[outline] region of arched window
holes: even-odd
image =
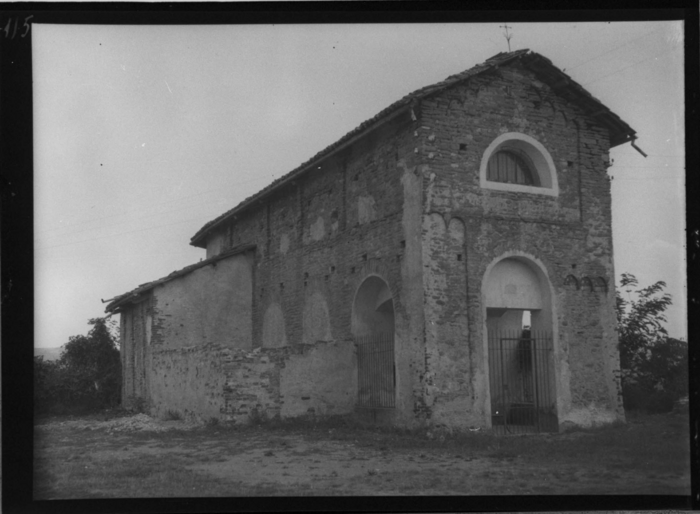
[[[493,154],[490,158],[488,163],[487,180],[497,182],[517,184],[539,187],[540,185],[538,176],[534,169],[534,166],[525,154],[519,154],[516,150],[504,149]]]
[[[483,153],[480,168],[480,184],[482,188],[502,191],[519,192],[542,195],[558,196],[559,190],[556,170],[551,156],[544,146],[532,137],[521,133],[504,133],[494,139]]]

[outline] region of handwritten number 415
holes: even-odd
[[[17,33],[19,18],[14,18],[14,28],[12,29],[13,22],[13,18],[10,18],[4,28],[5,29],[0,29],[0,32],[4,32],[6,38],[14,39]],[[34,16],[32,14],[24,19],[23,28],[24,32],[20,35],[23,39],[29,32],[31,26],[26,22]]]

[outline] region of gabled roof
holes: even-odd
[[[108,304],[104,312],[112,313],[117,312],[120,307],[127,303],[134,301],[138,302],[140,296],[144,293],[160,285],[190,273],[198,269],[234,255],[255,249],[257,245],[251,244],[245,244],[233,248],[225,252],[204,260],[171,273],[165,277],[140,285],[133,290],[108,300],[102,302]]]
[[[560,95],[579,105],[610,130],[610,142],[612,147],[634,140],[636,132],[603,104],[546,58],[527,49],[500,53],[486,61],[467,70],[449,77],[443,81],[420,89],[407,95],[364,122],[337,141],[324,149],[307,161],[242,202],[235,207],[207,223],[191,238],[191,245],[205,247],[205,236],[214,228],[274,191],[284,184],[296,178],[354,139],[371,130],[392,115],[409,108],[425,98],[485,72],[497,68],[515,60],[520,60],[522,64],[534,72]]]

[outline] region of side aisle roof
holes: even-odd
[[[245,244],[233,248],[225,252],[185,267],[179,270],[174,271],[165,277],[149,282],[140,285],[136,288],[128,292],[102,302],[108,304],[104,312],[111,313],[117,313],[126,305],[133,303],[137,303],[143,298],[143,294],[153,289],[157,286],[186,275],[194,271],[223,259],[249,251],[253,250],[257,247],[253,244]]]

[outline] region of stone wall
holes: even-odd
[[[357,393],[355,348],[351,341],[338,342],[332,341],[308,345],[298,345],[279,348],[258,348],[254,350],[237,349],[215,344],[208,344],[154,351],[151,384],[150,415],[161,417],[173,410],[188,419],[207,421],[213,418],[246,424],[257,419],[287,418],[308,415],[341,415],[354,411]]]
[[[155,286],[152,292],[153,329],[150,344],[155,348],[171,349],[211,343],[240,348],[252,348],[252,305],[253,283],[252,268],[254,260],[252,251],[227,257],[182,276]]]
[[[423,262],[423,280],[425,295],[425,313],[426,317],[425,344],[426,374],[424,380],[424,393],[430,419],[446,424],[459,426],[483,424],[478,412],[473,409],[473,385],[471,381],[475,371],[472,350],[467,343],[469,339],[466,260],[465,245],[465,228],[462,220],[454,217],[447,220],[439,213],[431,213],[423,216]]]
[[[210,393],[221,395],[223,384],[209,377],[217,377],[216,361],[198,361],[200,354],[192,348],[212,346],[251,349],[252,315],[252,272],[253,256],[250,251],[225,258],[168,281],[156,285],[144,295],[139,303],[133,304],[121,313],[121,351],[123,371],[122,399],[125,406],[132,407],[139,401],[159,411],[173,400],[185,410],[195,410],[204,397],[203,391],[218,387],[219,393]],[[213,408],[206,400],[201,405],[202,412],[211,413]],[[188,350],[181,354],[175,351],[183,348]]]
[[[468,85],[456,86],[422,103],[417,143],[420,152],[424,194],[423,218],[425,307],[428,321],[426,333],[426,356],[429,368],[425,385],[434,421],[449,424],[468,418],[476,424],[488,423],[489,401],[485,347],[485,311],[482,300],[482,281],[488,266],[509,253],[528,255],[542,264],[554,291],[553,305],[559,420],[589,424],[623,417],[615,371],[619,366],[614,319],[614,279],[611,232],[610,190],[605,164],[609,152],[607,132],[576,106],[560,97],[530,71],[515,65],[472,79]],[[559,188],[558,196],[491,190],[480,187],[479,170],[484,151],[497,136],[510,132],[523,133],[538,140],[550,153],[556,168]],[[585,276],[598,285],[596,290],[564,286],[565,279],[572,274],[579,284]],[[466,269],[464,281],[458,281],[459,270]]]
[[[221,412],[225,404],[224,393],[226,378],[224,370],[227,358],[234,349],[215,343],[169,348],[151,348],[149,412],[153,417],[163,417],[169,411],[176,412],[185,418],[206,421],[212,418],[221,418]]]
[[[137,332],[131,327],[142,327],[150,316],[149,301],[145,301],[122,313],[122,361],[124,365],[123,403],[125,407],[144,407],[152,416],[165,417],[169,411],[201,422],[215,418],[243,423],[248,423],[257,416],[286,418],[304,415],[330,415],[351,413],[355,407],[357,394],[357,365],[353,341],[320,341],[314,344],[303,344],[278,348],[245,349],[227,344],[190,340],[190,345],[147,343],[146,337],[136,338]]]
[[[264,411],[284,416],[302,414],[313,408],[316,413],[346,412],[355,406],[356,392],[322,393],[339,389],[338,380],[356,387],[357,369],[348,360],[348,343],[328,343],[353,340],[351,323],[355,293],[366,278],[376,275],[386,282],[392,294],[395,322],[397,408],[387,420],[410,424],[415,420],[416,398],[422,398],[421,378],[424,370],[420,224],[421,182],[416,170],[414,140],[415,122],[407,111],[321,163],[319,167],[282,187],[266,199],[237,214],[232,221],[217,228],[207,240],[207,257],[214,257],[242,244],[255,244],[255,250],[247,259],[230,257],[154,287],[150,310],[153,316],[151,342],[137,343],[147,350],[151,372],[149,397],[155,413],[176,405],[184,411],[212,417],[221,410],[237,420],[248,416],[254,398]],[[227,358],[212,349],[226,347],[260,351],[263,357],[243,357],[239,351],[225,369],[219,367]],[[124,319],[142,316],[126,310]],[[318,347],[307,355],[299,348]],[[278,355],[288,355],[283,366]]]
[[[317,168],[281,187],[265,200],[236,215],[235,219],[217,229],[216,235],[208,239],[207,251],[209,256],[240,244],[257,244],[254,274],[252,347],[268,349],[330,341],[351,340],[353,336],[351,322],[355,292],[368,276],[377,275],[387,283],[392,293],[395,317],[397,368],[397,408],[392,417],[410,423],[414,418],[415,397],[421,397],[420,376],[424,367],[420,261],[420,179],[416,173],[414,140],[415,124],[409,113],[404,113],[319,164]]]
[[[250,352],[234,351],[226,359],[225,371],[226,377],[224,414],[226,419],[245,424],[253,417],[260,416],[268,419],[276,417],[287,418],[307,415],[318,416],[349,414],[354,410],[357,396],[357,373],[355,349],[352,341],[329,341],[278,348],[258,348]]]

